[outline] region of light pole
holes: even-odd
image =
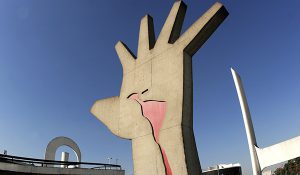
[[[108,160],[108,164],[112,164],[111,163],[112,158],[110,157],[108,157],[107,160]]]

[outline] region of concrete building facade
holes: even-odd
[[[15,156],[4,154],[0,154],[0,174],[3,175],[124,175],[125,172],[120,165],[108,164],[99,163],[83,162],[81,160],[81,154],[80,150],[78,146],[72,139],[65,137],[56,137],[48,143],[45,154],[45,159],[41,159],[22,157]],[[68,161],[69,154],[63,151],[62,161],[55,160],[55,155],[57,148],[64,145],[69,147],[74,150],[77,157],[77,162],[72,162]]]
[[[242,175],[242,171],[241,166],[240,164],[219,164],[221,165],[217,165],[209,168],[208,170],[204,171],[203,171],[202,175]]]

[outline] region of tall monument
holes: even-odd
[[[300,136],[278,143],[264,148],[260,148],[257,144],[255,134],[249,108],[244,89],[241,79],[239,75],[235,70],[231,68],[231,70],[239,100],[243,118],[247,137],[250,154],[252,166],[253,175],[261,175],[263,170],[267,167],[283,162],[296,158],[300,156]]]
[[[109,98],[96,101],[91,110],[92,114],[94,115],[109,128],[110,131],[119,137],[132,140],[132,144],[134,171],[134,175],[194,175],[201,174],[201,169],[194,137],[193,128],[193,93],[192,70],[192,57],[229,14],[222,4],[216,3],[189,28],[181,36],[180,33],[187,6],[181,1],[176,1],[173,6],[157,39],[155,37],[152,18],[148,15],[141,19],[137,55],[136,57],[123,42],[118,42],[115,47],[123,68],[123,78],[122,85],[119,96]]]

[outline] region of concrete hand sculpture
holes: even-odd
[[[228,13],[221,3],[216,3],[185,32],[180,37],[180,33],[186,10],[186,5],[181,1],[175,2],[159,35],[156,41],[155,37],[152,18],[147,14],[141,21],[138,46],[137,57],[131,52],[125,44],[118,42],[115,47],[123,68],[123,80],[120,95],[115,97],[96,101],[91,110],[92,113],[109,128],[111,132],[120,137],[132,140],[133,159],[134,167],[134,174],[139,175],[174,175],[201,174],[201,169],[194,138],[193,127],[193,110],[192,57],[227,16]]]

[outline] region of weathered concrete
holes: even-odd
[[[74,152],[76,155],[77,161],[80,162],[81,162],[81,152],[78,146],[72,139],[65,137],[56,137],[48,143],[45,154],[45,160],[55,160],[55,154],[57,149],[61,146],[67,146],[71,148]],[[50,166],[52,165],[47,165]]]
[[[221,3],[216,3],[185,32],[180,37],[180,33],[186,10],[186,5],[181,1],[174,2],[174,4],[160,33],[156,41],[155,38],[152,19],[148,14],[141,20],[138,47],[137,58],[122,42],[118,42],[115,47],[123,68],[123,80],[120,95],[115,97],[100,100],[96,101],[90,111],[109,128],[111,132],[120,137],[132,140],[134,170],[134,174],[139,175],[188,175],[186,174],[195,175],[201,173],[201,169],[194,137],[193,128],[193,94],[192,71],[192,57],[221,23],[226,17],[228,13]],[[143,104],[149,101],[152,101],[152,106],[147,106],[145,112]],[[161,105],[156,104],[162,102],[166,105],[166,110],[162,111]],[[138,95],[133,98],[127,98],[134,94]]]
[[[296,158],[300,156],[300,136],[296,137],[280,143],[264,148],[259,148],[256,141],[255,134],[252,122],[251,116],[246,97],[243,86],[242,81],[240,77],[234,69],[231,69],[232,74],[240,103],[242,113],[245,127],[251,159],[253,174],[256,175],[261,175],[263,169],[269,166],[273,165]]]

